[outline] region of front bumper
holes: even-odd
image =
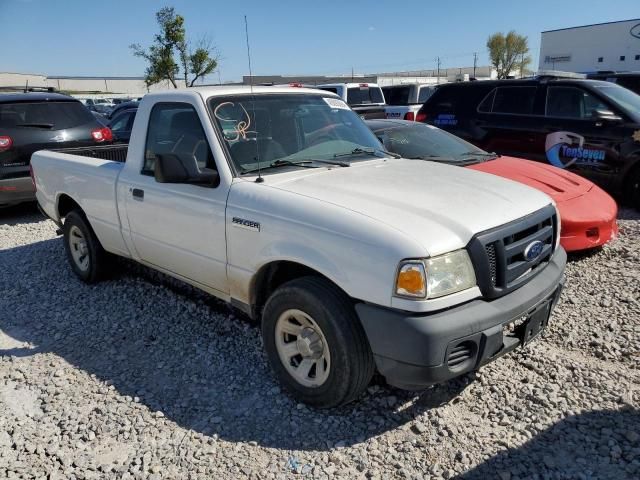
[[[564,281],[563,273],[566,262],[566,252],[559,247],[548,265],[536,276],[520,288],[502,297],[489,301],[478,299],[453,308],[425,315],[389,309],[369,304],[361,303],[356,305],[356,310],[366,333],[379,371],[391,385],[407,389],[415,389],[442,382],[476,369],[485,364],[514,349],[521,344],[521,340],[504,334],[504,327],[545,305],[552,310],[558,300]],[[467,357],[460,357],[462,351]],[[541,325],[546,326],[546,318]],[[452,361],[454,354],[457,361]]]
[[[7,206],[25,202],[34,201],[36,198],[31,178],[29,176],[25,177],[4,179],[0,179],[0,206]]]
[[[557,204],[561,220],[561,244],[567,252],[576,251],[599,247],[605,244],[616,237],[618,233],[618,228],[616,220],[618,210],[615,200],[608,194],[595,185],[590,191],[583,195]]]

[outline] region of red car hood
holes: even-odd
[[[594,184],[587,179],[553,166],[529,160],[503,156],[493,160],[465,167],[496,175],[522,183],[546,193],[558,203],[578,197],[591,190]]]

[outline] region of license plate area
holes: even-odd
[[[504,335],[518,339],[520,344],[524,346],[537,337],[546,327],[549,320],[552,302],[550,299],[540,304],[533,310],[524,315],[504,328]]]

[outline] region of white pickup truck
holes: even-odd
[[[385,117],[388,119],[400,119],[404,120],[415,121],[418,113],[422,106],[435,90],[436,86],[417,83],[405,84],[393,85],[381,87],[387,104],[385,108]]]
[[[109,255],[124,256],[184,281],[229,302],[261,323],[266,353],[277,378],[297,399],[322,408],[340,405],[359,397],[376,370],[395,387],[414,389],[437,383],[476,369],[534,338],[546,325],[561,289],[566,256],[559,244],[559,218],[549,197],[525,186],[491,175],[436,163],[395,158],[388,154],[357,114],[335,95],[320,90],[236,86],[203,88],[149,94],[141,101],[129,145],[34,153],[31,164],[39,206],[64,232],[64,244],[72,270],[85,282],[96,282],[110,265]]]

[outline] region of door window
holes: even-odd
[[[191,161],[197,163],[198,169],[216,169],[212,153],[207,139],[196,111],[191,105],[183,103],[162,103],[154,106],[150,116],[146,142],[144,164],[142,174],[154,176],[155,159],[160,155],[173,154],[180,158],[183,163]]]
[[[110,128],[114,132],[118,132],[127,131],[128,129],[127,127],[132,116],[132,112],[126,112],[117,116],[113,121]]]
[[[546,116],[579,119],[593,119],[597,117],[597,110],[606,111],[611,109],[596,97],[581,88],[566,86],[548,86],[546,105]]]
[[[514,87],[498,87],[494,96],[492,111],[493,113],[514,114],[528,115],[533,113],[533,110],[537,88],[532,86],[516,86]]]

